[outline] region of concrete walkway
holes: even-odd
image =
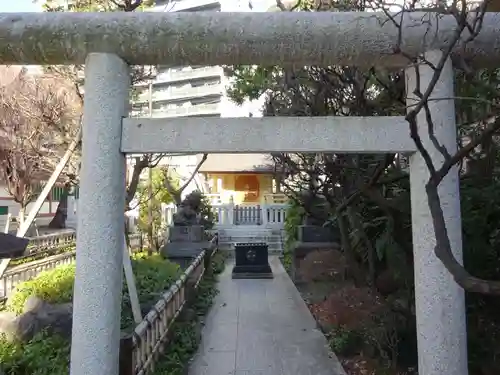
[[[221,276],[219,286],[220,292],[208,317],[203,332],[203,339],[199,351],[190,366],[189,375],[344,375],[345,373],[335,355],[329,351],[326,339],[316,327],[315,321],[294,285],[283,268],[277,257],[271,257],[271,264],[275,278],[271,280],[231,280],[232,263],[228,265]]]

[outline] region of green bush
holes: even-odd
[[[70,351],[70,346],[66,340],[58,336],[50,336],[43,333],[34,337],[30,342],[25,344],[15,343],[10,343],[0,338],[0,363],[6,375],[65,375],[69,373]]]
[[[147,252],[136,253],[132,257],[132,267],[134,272],[139,301],[142,306],[148,306],[153,305],[170,286],[174,282],[180,277],[181,271],[178,265],[165,259],[159,254],[148,255]],[[122,307],[122,329],[129,329],[134,326],[129,294],[124,280]]]
[[[362,335],[358,332],[354,330],[349,330],[348,328],[341,326],[337,326],[328,334],[328,338],[329,344],[333,352],[338,355],[345,356],[351,356],[357,354],[361,346],[362,340]]]
[[[213,256],[211,260],[212,272],[217,275],[223,272],[225,268],[226,261],[228,257],[228,253],[224,251],[217,251]]]
[[[142,232],[147,233],[149,226],[149,207],[151,203],[153,224],[154,231],[160,230],[162,224],[161,215],[161,204],[164,203],[168,204],[173,202],[172,197],[165,185],[167,178],[175,189],[179,189],[179,179],[168,173],[168,171],[163,168],[158,167],[156,168],[152,168],[152,188],[153,196],[150,198],[149,183],[147,180],[140,183],[137,189],[137,195],[139,203],[139,219],[138,224],[139,228]]]
[[[284,228],[285,234],[284,251],[282,259],[282,263],[285,269],[290,272],[292,264],[292,253],[291,253],[293,244],[297,241],[298,237],[298,228],[303,222],[305,215],[305,211],[295,200],[291,200],[286,212],[285,219]]]
[[[6,310],[20,314],[28,297],[32,296],[36,296],[50,303],[63,303],[72,301],[74,279],[75,275],[75,265],[64,265],[52,270],[42,272],[34,279],[18,284],[14,293],[7,301]]]
[[[9,343],[4,339],[0,338],[0,362],[6,375],[62,375],[68,373],[68,369],[70,346],[67,341],[59,337],[40,334],[28,343]],[[32,280],[19,284],[7,304],[6,308],[18,314],[22,311],[25,302],[28,297],[34,295],[52,303],[63,303],[72,301],[75,272],[75,265],[67,265],[42,273]],[[135,253],[132,258],[132,262],[140,303],[144,306],[155,303],[160,297],[180,275],[180,268],[157,254],[150,256],[145,253]],[[130,330],[134,325],[128,292],[124,281],[122,305],[122,316],[121,325],[123,330]]]

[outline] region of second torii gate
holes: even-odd
[[[156,152],[261,153],[280,152],[409,153],[419,362],[419,374],[424,375],[467,375],[467,362],[464,293],[434,254],[435,237],[425,189],[429,173],[409,136],[408,126],[403,117],[340,118],[336,117],[219,119],[215,118],[151,119],[127,119],[130,82],[129,65],[173,64],[178,65],[262,64],[267,65],[382,65],[392,67],[407,67],[407,59],[394,52],[396,46],[410,55],[424,54],[429,62],[437,62],[442,56],[441,49],[447,47],[456,25],[454,17],[417,13],[404,15],[402,31],[380,13],[306,13],[286,12],[278,13],[143,13],[0,14],[0,64],[85,64],[85,93],[82,164],[79,209],[71,368],[71,375],[117,375],[120,334],[120,303],[122,284],[123,228],[123,203],[125,199],[125,154]],[[451,153],[456,147],[456,135],[452,68],[448,61],[432,94],[430,108],[436,137]],[[445,218],[453,250],[458,260],[462,257],[458,172],[455,168],[443,181],[439,189]],[[481,32],[463,53],[473,56],[477,65],[500,62],[500,14],[487,14]],[[414,69],[406,70],[406,89],[410,106],[415,98],[412,93],[418,82],[421,91],[429,85],[433,73],[428,66],[420,66],[419,83]],[[439,163],[442,157],[429,140],[425,114],[417,117],[421,137],[434,162]]]

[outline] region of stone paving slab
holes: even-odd
[[[346,375],[337,358],[329,349],[325,337],[317,328],[316,323],[296,288],[277,257],[270,257],[270,262],[275,278],[271,280],[233,280],[231,276],[232,264],[228,264],[220,279],[219,285],[220,293],[217,297],[212,309],[207,317],[201,345],[189,368],[189,375]]]

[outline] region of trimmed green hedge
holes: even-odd
[[[67,375],[69,370],[69,362],[70,346],[67,341],[59,337],[40,334],[27,344],[15,343],[9,343],[4,339],[0,338],[0,363],[5,375]],[[73,285],[75,274],[75,265],[67,265],[41,273],[35,279],[19,284],[6,305],[7,310],[20,313],[27,298],[34,295],[52,303],[58,303],[71,302],[73,294]],[[180,276],[181,270],[177,265],[166,260],[157,254],[149,256],[145,253],[135,253],[132,258],[132,265],[136,279],[137,288],[141,304],[151,304],[158,300],[160,295]],[[130,331],[134,325],[127,288],[124,283],[122,305],[122,318],[121,323],[122,329]]]

